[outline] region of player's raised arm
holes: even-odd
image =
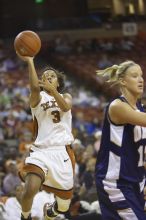
[[[30,103],[31,107],[34,107],[39,103],[40,99],[40,89],[38,83],[38,77],[35,68],[33,60],[33,58],[37,55],[41,48],[41,40],[37,33],[27,30],[19,33],[16,37],[14,41],[14,47],[17,54],[23,61],[27,62],[29,70],[29,74],[30,92],[31,92],[30,97]]]
[[[142,126],[146,127],[146,114],[145,112],[135,111],[135,109],[131,107],[128,103],[122,102],[122,101],[117,99],[112,102],[109,108],[109,115],[113,122],[117,124],[129,124]]]

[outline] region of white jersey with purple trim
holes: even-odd
[[[37,131],[36,138],[34,142],[34,145],[41,148],[47,148],[50,146],[63,146],[71,144],[73,142],[72,127],[72,119],[71,110],[64,112],[59,108],[57,103],[53,96],[51,96],[44,91],[41,91],[40,95],[42,97],[40,102],[35,108],[31,108],[33,119],[37,124]]]

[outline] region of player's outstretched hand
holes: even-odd
[[[29,61],[34,59],[34,57],[25,56],[21,56],[18,52],[17,50],[16,52],[17,56],[22,60],[26,62],[30,62]]]

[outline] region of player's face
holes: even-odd
[[[130,92],[136,96],[141,96],[143,92],[144,86],[143,74],[141,69],[139,65],[134,65],[130,67],[127,70],[125,75],[123,79],[123,86]]]
[[[56,73],[52,70],[47,70],[43,73],[42,78],[43,81],[45,77],[51,84],[53,84],[57,89],[58,85],[59,87],[58,80]]]

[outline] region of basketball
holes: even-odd
[[[20,32],[16,37],[14,41],[14,47],[17,52],[22,56],[28,56],[32,57],[36,55],[40,50],[41,46],[41,42],[40,38],[37,33],[36,33],[32,31],[27,30],[27,31]]]

